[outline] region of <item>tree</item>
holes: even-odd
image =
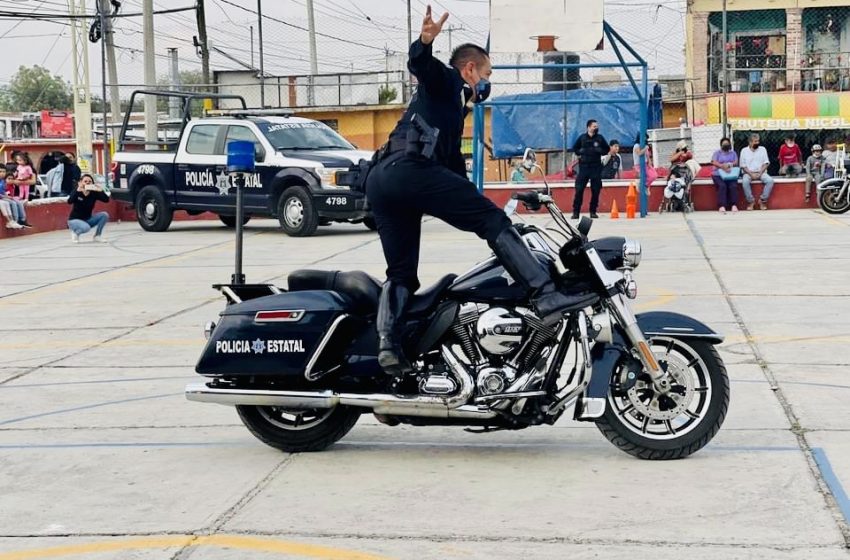
[[[396,88],[392,87],[389,84],[379,87],[379,105],[383,105],[391,103],[397,98],[397,92]]]
[[[179,91],[183,92],[198,93],[208,90],[205,86],[202,72],[195,70],[178,71],[179,81]],[[158,85],[160,90],[171,90],[171,80],[170,76],[166,75],[158,78]],[[168,112],[168,102],[167,98],[160,98],[157,102],[157,110],[161,112]],[[202,110],[202,103],[199,101],[195,101],[191,112],[193,116],[199,116]]]
[[[10,83],[4,94],[0,96],[0,102],[5,110],[27,112],[45,110],[70,110],[73,104],[71,85],[58,76],[50,74],[49,70],[37,65],[32,67],[20,67],[15,75],[11,78]]]

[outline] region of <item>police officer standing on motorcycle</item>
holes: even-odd
[[[467,178],[461,147],[464,119],[473,104],[485,100],[490,91],[491,64],[486,50],[472,44],[464,44],[454,49],[448,66],[432,56],[432,44],[448,17],[447,12],[437,21],[433,21],[429,4],[422,25],[420,37],[410,46],[408,68],[417,79],[418,86],[407,110],[390,135],[388,142],[376,153],[373,166],[365,181],[367,197],[372,208],[387,265],[387,278],[380,296],[376,325],[379,338],[379,363],[388,374],[398,374],[411,369],[402,352],[399,329],[402,316],[411,295],[420,285],[417,273],[420,247],[422,217],[426,214],[436,217],[463,231],[473,232],[488,243],[507,272],[529,293],[534,311],[548,324],[556,323],[564,312],[583,307],[587,302],[583,296],[569,296],[559,291],[549,272],[530,251],[504,212],[481,194]]]

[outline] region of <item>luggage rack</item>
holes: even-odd
[[[212,109],[204,111],[206,116],[231,116],[239,118],[262,116],[281,116],[288,117],[294,114],[293,109],[283,108],[270,109],[262,108],[239,108],[235,109]]]
[[[271,284],[214,284],[212,287],[220,292],[226,297],[228,304],[232,304],[241,303],[245,301],[262,297],[284,293],[286,290]]]

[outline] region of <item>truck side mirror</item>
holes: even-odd
[[[254,149],[255,162],[263,162],[265,158],[266,154],[265,149],[261,145],[255,144]]]

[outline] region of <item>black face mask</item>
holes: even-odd
[[[730,151],[731,149],[731,145],[729,144],[723,144],[720,148],[724,151]]]
[[[759,145],[759,143],[754,143],[752,147],[753,151],[754,150],[758,149]]]

